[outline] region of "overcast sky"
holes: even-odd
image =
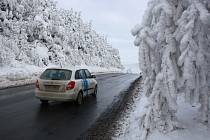
[[[107,36],[110,43],[113,47],[119,49],[122,63],[125,64],[131,64],[138,63],[138,48],[133,45],[134,38],[131,34],[130,32],[133,27],[138,23],[141,23],[142,17],[146,8],[147,8],[147,4],[148,0],[57,0],[59,8],[69,9],[73,8],[76,11],[81,11],[82,13],[82,19],[87,22],[92,21],[93,27],[93,29],[97,31],[99,33]]]

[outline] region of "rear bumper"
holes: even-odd
[[[37,89],[35,91],[35,96],[39,99],[43,100],[58,101],[63,101],[76,100],[77,96],[77,95],[74,91],[74,90],[66,92],[55,92],[41,91]]]

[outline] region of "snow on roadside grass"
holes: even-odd
[[[144,113],[145,112],[147,111],[146,107],[148,104],[149,103],[147,98],[143,96],[139,96],[135,101],[135,102],[132,109],[130,111],[132,112],[127,116],[126,120],[124,117],[123,120],[124,122],[120,123],[122,124],[126,124],[122,126],[120,134],[116,134],[117,137],[112,138],[115,140],[139,140],[141,135],[140,130],[140,119]],[[142,94],[142,91],[140,91],[140,94]]]
[[[17,64],[19,65],[15,65],[15,67],[1,67],[0,70],[0,89],[10,87],[23,85],[30,84],[34,83],[35,81],[46,68],[56,67],[58,66],[53,65],[47,66],[49,67],[41,68],[33,65],[29,65],[23,64],[25,65]],[[112,68],[106,68],[85,66],[77,66],[77,68],[85,68],[89,69],[92,73],[102,73],[117,72],[121,72],[121,70],[120,69]]]
[[[35,80],[45,68],[41,68],[36,66],[30,65],[26,65],[23,67],[24,66],[14,67],[1,67],[0,72],[0,88],[4,88],[14,86],[29,84],[34,83]]]
[[[199,114],[198,109],[201,106],[198,104],[194,104],[193,106],[184,102],[184,97],[179,97],[178,100],[178,110],[177,115],[179,122],[183,125],[184,129],[181,129],[173,131],[167,134],[160,133],[157,129],[150,135],[149,134],[148,140],[209,140],[210,136],[210,128],[201,123],[200,124],[200,120],[197,120]],[[141,97],[138,101],[137,99],[132,113],[128,116],[130,117],[126,120],[128,125],[123,127],[126,127],[121,129],[125,131],[118,138],[114,138],[114,139],[119,140],[141,140],[140,119],[141,119],[143,114],[147,111],[147,106],[149,102],[148,102],[146,97]]]

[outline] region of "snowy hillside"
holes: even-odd
[[[39,67],[43,67],[51,65],[64,66],[72,66],[81,65],[94,66],[108,68],[112,67],[117,68],[122,68],[118,51],[109,45],[105,37],[101,36],[94,31],[91,26],[91,23],[84,23],[81,17],[81,13],[70,10],[71,11],[56,8],[55,2],[50,0],[1,0],[0,3],[0,67],[16,67],[16,65],[34,65]]]
[[[161,133],[167,133],[181,128],[185,128],[177,116],[179,109],[179,98],[182,94],[182,98],[193,107],[197,108],[195,117],[192,122],[193,123],[199,122],[204,125],[209,126],[210,117],[209,117],[210,80],[210,0],[150,0],[149,4],[142,23],[138,25],[132,30],[132,34],[136,37],[134,44],[139,47],[140,65],[143,72],[144,89],[143,96],[147,97],[149,102],[146,107],[146,111],[139,114],[139,135],[142,139],[146,139],[151,132],[157,131]],[[191,109],[194,111],[195,114],[195,109]],[[156,136],[155,139],[159,139]],[[187,140],[191,138],[186,138]]]

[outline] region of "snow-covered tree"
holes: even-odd
[[[118,52],[108,44],[106,39],[95,32],[92,28],[90,23],[84,23],[81,17],[81,13],[70,10],[57,9],[55,2],[50,0],[1,0],[0,3],[0,44],[1,49],[0,64],[2,66],[10,66],[15,62],[30,64],[42,67],[47,66],[51,63],[60,66],[72,66],[85,64],[91,66],[113,67],[120,68],[122,67],[119,56],[119,52]],[[10,59],[7,58],[10,50],[16,50]],[[6,43],[9,39],[10,44]]]
[[[150,102],[147,113],[143,116],[141,125],[142,129],[142,139],[145,139],[148,134],[155,129],[165,133],[179,128],[180,126],[176,117],[177,107],[177,96],[184,94],[186,102],[192,103],[201,103],[200,112],[200,120],[205,123],[208,123],[210,90],[210,13],[210,0],[150,0],[148,4],[148,8],[143,19],[142,25],[136,25],[132,30],[132,34],[136,37],[134,44],[139,47],[139,59],[140,67],[145,75],[143,76],[144,82],[144,95],[148,97]]]

